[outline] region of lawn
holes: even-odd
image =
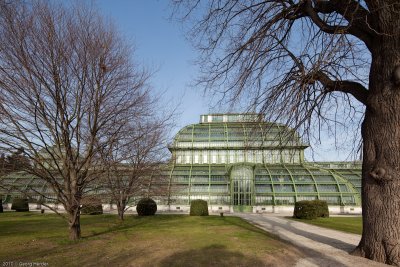
[[[5,212],[0,214],[0,261],[5,262],[12,262],[14,266],[21,266],[21,263],[45,263],[49,266],[222,266],[273,266],[292,265],[303,256],[297,249],[237,217],[220,216],[197,217],[182,215],[159,215],[147,217],[127,216],[124,222],[120,223],[115,215],[82,216],[82,240],[75,242],[70,241],[66,238],[68,233],[66,222],[56,215],[50,214]]]
[[[362,235],[362,218],[363,217],[359,216],[357,217],[335,217],[323,218],[319,218],[312,220],[310,220],[294,219],[290,217],[290,219],[310,224],[318,226],[332,229],[350,233],[358,234]]]

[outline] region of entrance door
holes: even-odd
[[[232,204],[234,207],[234,211],[244,212],[247,211],[252,211],[252,202],[253,180],[253,172],[251,167],[245,166],[234,166],[231,172],[231,186]]]

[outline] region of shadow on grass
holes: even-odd
[[[161,267],[179,266],[217,266],[222,267],[227,266],[263,266],[266,264],[255,257],[250,257],[243,254],[239,252],[235,252],[227,250],[225,246],[219,245],[212,245],[199,249],[194,249],[175,253],[161,261],[160,264]]]
[[[139,216],[136,215],[132,216],[126,216],[123,221],[116,219],[102,230],[93,231],[89,234],[85,234],[81,239],[89,239],[98,236],[104,235],[109,233],[126,231],[134,228],[139,226],[142,227],[146,227],[147,225],[152,228],[156,225],[160,225],[165,222],[168,223],[172,220],[179,218],[178,216],[183,216],[181,215],[166,215],[144,216]],[[92,214],[88,216],[93,216]]]
[[[116,221],[115,224],[108,226],[107,228],[103,230],[93,231],[89,234],[83,236],[82,239],[89,239],[98,236],[104,235],[109,233],[125,231],[131,229],[140,225],[143,225],[150,222],[147,220],[139,220],[137,219],[133,221],[128,220],[130,219],[126,219],[123,221]]]
[[[230,225],[231,224],[241,228],[259,234],[266,236],[269,238],[280,241],[282,241],[280,238],[275,235],[268,232],[260,228],[253,225],[253,224],[246,220],[242,218],[238,217],[232,217],[234,216],[230,217],[224,217],[223,220],[228,221]]]

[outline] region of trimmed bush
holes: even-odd
[[[157,210],[157,205],[155,201],[153,199],[149,198],[142,198],[138,203],[136,207],[136,210],[139,216],[151,216],[155,214]]]
[[[190,212],[190,216],[207,216],[209,215],[208,210],[208,206],[207,201],[199,199],[191,201]]]
[[[319,217],[329,217],[329,213],[328,206],[326,201],[317,200],[309,201],[303,200],[305,201],[299,201],[295,203],[293,218],[304,219],[315,219]]]
[[[86,215],[96,215],[103,214],[103,205],[101,205],[101,201],[98,199],[94,198],[90,198],[82,201],[81,214]]]
[[[17,212],[22,212],[29,211],[28,199],[24,198],[14,198],[12,202],[11,210],[15,210]]]
[[[317,213],[318,217],[328,218],[329,216],[329,212],[328,205],[326,201],[319,200],[315,200],[313,201],[317,208]]]

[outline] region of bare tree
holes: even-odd
[[[231,1],[225,0],[203,1],[172,0],[178,18],[194,21],[189,36],[201,52],[200,61],[204,75],[198,81],[209,90],[219,93],[233,101],[245,98],[251,108],[269,115],[270,120],[279,119],[296,128],[310,133],[312,126],[353,124],[361,126],[363,164],[362,183],[363,235],[355,253],[377,261],[400,266],[400,171],[400,29],[400,1],[352,0],[338,1],[334,0],[270,1]]]
[[[25,171],[45,181],[48,187],[52,189],[53,195],[38,191],[46,201],[55,201],[64,207],[66,215],[49,206],[68,221],[71,240],[80,239],[80,202],[91,185],[104,171],[102,167],[97,165],[96,159],[104,144],[117,138],[121,131],[121,122],[134,119],[138,105],[146,95],[149,73],[131,62],[131,48],[127,46],[110,23],[103,20],[94,9],[83,5],[68,7],[48,1],[15,1],[8,3],[0,1],[1,14],[0,21],[0,126],[0,151],[11,151],[23,147],[23,153],[32,163]]]
[[[110,197],[112,202],[117,204],[118,217],[123,221],[125,211],[129,208],[128,204],[130,200],[134,198],[155,196],[159,197],[166,194],[166,181],[163,177],[163,170],[165,169],[166,149],[166,143],[173,116],[166,113],[162,114],[163,118],[158,118],[155,114],[159,111],[156,105],[157,100],[148,98],[147,101],[142,102],[142,112],[135,121],[130,122],[123,127],[124,131],[124,135],[105,146],[102,155],[102,163],[106,170],[104,176],[104,189]]]

